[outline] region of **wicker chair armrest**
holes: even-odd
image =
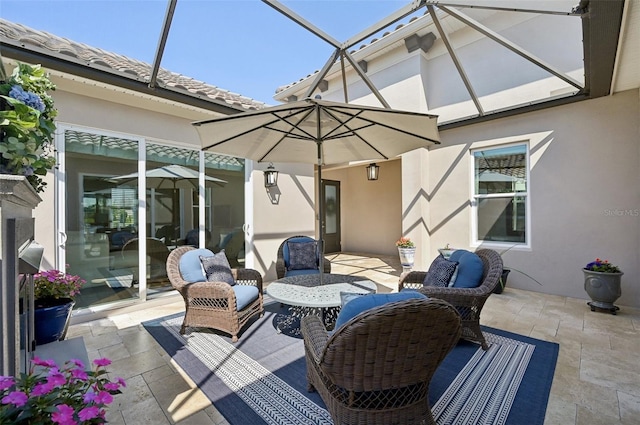
[[[301,330],[305,343],[312,355],[316,363],[319,363],[322,357],[323,352],[326,347],[329,335],[321,319],[316,315],[310,315],[302,319],[301,326]]]
[[[399,291],[405,288],[413,289],[417,289],[423,286],[423,282],[427,274],[427,271],[411,271],[402,277],[399,283]]]
[[[237,285],[249,285],[256,286],[261,294],[263,291],[263,282],[262,275],[257,270],[245,268],[241,268],[237,269],[232,269],[232,274]]]
[[[225,282],[215,282],[204,281],[198,282],[188,283],[182,286],[181,291],[182,294],[191,298],[225,298],[229,299],[233,298],[235,301],[235,293],[232,288],[232,286]]]
[[[425,286],[417,290],[430,298],[436,298],[444,300],[456,306],[476,306],[481,300],[485,300],[491,293],[484,294],[479,288],[465,288],[445,287]]]

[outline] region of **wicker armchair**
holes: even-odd
[[[313,315],[304,318],[301,327],[305,348],[309,391],[317,390],[327,407],[335,424],[435,424],[428,399],[430,381],[437,368],[460,338],[460,315],[450,304],[440,299],[413,299],[393,302],[364,311],[343,325],[332,335],[327,332],[319,318]]]
[[[287,238],[280,245],[277,252],[276,269],[277,279],[281,279],[287,275],[287,260],[285,257],[285,250],[284,248],[287,242],[294,239],[302,239],[310,241],[314,241],[314,239],[307,236],[298,235]],[[329,260],[325,257],[324,262],[324,273],[331,273],[331,264]],[[312,270],[310,268],[310,272],[318,273],[317,272],[318,269]]]
[[[185,304],[185,315],[180,333],[184,333],[187,327],[203,327],[216,329],[231,334],[233,343],[238,340],[238,333],[254,315],[264,315],[263,300],[262,275],[257,271],[252,269],[230,269],[237,285],[249,285],[256,286],[258,290],[258,298],[239,311],[237,310],[236,295],[232,286],[224,282],[188,282],[183,279],[179,268],[180,258],[183,254],[196,248],[189,246],[182,246],[171,251],[167,260],[166,268],[171,284],[183,297]]]
[[[480,327],[480,317],[481,311],[486,301],[500,281],[503,267],[502,257],[496,251],[488,249],[480,249],[475,252],[483,262],[483,277],[480,285],[475,288],[466,288],[444,287],[424,286],[423,282],[427,272],[421,271],[413,271],[404,276],[399,283],[399,290],[406,288],[416,289],[427,296],[445,300],[455,306],[461,315],[462,321],[462,338],[474,342],[480,343],[484,351],[488,346]]]

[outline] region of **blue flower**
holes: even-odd
[[[22,102],[28,106],[33,108],[43,113],[45,109],[45,105],[41,98],[36,94],[29,91],[25,91],[22,87],[18,85],[14,85],[10,91],[9,96],[13,98]]]

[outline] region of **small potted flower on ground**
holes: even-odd
[[[619,308],[613,304],[621,295],[621,278],[623,274],[618,267],[612,264],[607,260],[597,259],[589,263],[583,268],[584,278],[584,287],[591,300],[588,304],[593,312],[596,309],[603,309],[615,314]]]
[[[405,237],[401,237],[396,243],[398,250],[401,264],[403,268],[403,272],[407,272],[410,271],[414,264],[415,252],[416,248],[414,242],[410,240],[410,238]]]
[[[35,334],[36,344],[40,345],[55,341],[64,339],[73,307],[75,303],[75,296],[79,294],[81,288],[85,282],[80,276],[69,274],[63,271],[53,269],[40,272],[34,275],[35,315]]]
[[[94,360],[95,370],[86,372],[84,363],[74,359],[67,362],[61,368],[52,360],[43,360],[35,356],[28,372],[17,378],[10,376],[0,376],[0,424],[58,424],[63,425],[102,424],[106,423],[105,416],[107,405],[113,402],[113,395],[122,393],[120,389],[127,385],[121,377],[111,381],[107,378],[105,367],[111,364],[110,360],[105,358]]]

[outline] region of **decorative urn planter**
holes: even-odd
[[[593,312],[597,308],[607,310],[615,315],[619,308],[613,304],[621,295],[621,278],[624,273],[622,272],[613,273],[609,272],[600,272],[582,269],[584,274],[584,288],[592,301],[587,303]]]
[[[400,262],[403,268],[403,271],[410,271],[414,265],[416,247],[406,248],[398,247]]]

